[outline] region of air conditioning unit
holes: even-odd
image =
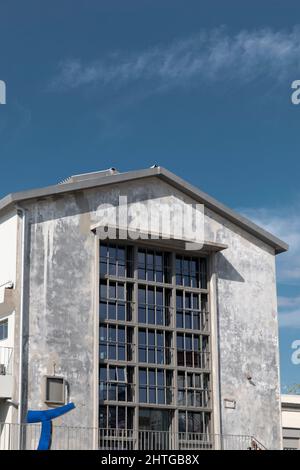
[[[0,375],[6,375],[6,368],[5,364],[1,364],[0,362]]]

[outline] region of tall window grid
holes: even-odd
[[[99,319],[99,426],[104,429],[169,430],[182,436],[186,433],[211,434],[212,401],[211,396],[211,368],[209,290],[207,258],[201,254],[192,256],[163,249],[111,242],[100,242]]]

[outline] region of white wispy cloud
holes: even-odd
[[[277,278],[280,283],[300,287],[300,203],[296,203],[293,207],[283,207],[276,210],[266,209],[251,209],[241,210],[244,214],[256,223],[285,241],[289,244],[289,251],[277,257]],[[279,322],[281,327],[292,328],[300,328],[300,297],[299,293],[291,297],[285,296],[279,297],[278,301],[279,313]]]
[[[161,44],[146,50],[128,53],[117,51],[88,62],[79,58],[65,60],[60,63],[58,73],[51,81],[50,85],[53,90],[66,89],[72,89],[91,84],[98,84],[104,86],[109,84],[118,87],[137,82],[151,80],[152,86],[162,89],[177,86],[183,86],[192,81],[210,80],[239,79],[248,82],[261,77],[282,80],[294,73],[300,72],[300,30],[298,26],[288,31],[275,31],[271,29],[243,30],[234,35],[227,32],[225,28],[220,28],[210,31],[202,31],[190,37],[178,40],[170,44]]]

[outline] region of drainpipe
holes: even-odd
[[[24,282],[25,260],[25,252],[26,230],[26,213],[25,209],[19,206],[16,206],[17,211],[18,215],[22,217],[22,228],[21,251],[21,265],[20,269],[21,273],[20,280],[20,308],[19,331],[19,373],[18,408],[18,414],[19,434],[18,439],[19,449],[21,449],[22,441],[22,436],[21,427],[22,421],[23,399],[23,386],[22,382],[23,374],[23,328],[24,306]]]

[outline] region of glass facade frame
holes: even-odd
[[[139,427],[139,415],[143,412],[155,407],[152,429],[158,419],[159,410],[170,418],[169,431],[212,433],[212,399],[210,319],[210,302],[208,261],[209,257],[200,253],[191,255],[173,250],[136,243],[108,243],[109,247],[102,248],[107,243],[100,242],[100,300],[99,313],[100,329],[99,346],[100,350],[99,359],[102,378],[99,382],[99,402],[102,419],[99,413],[99,428],[105,414],[105,427],[111,428],[116,421],[112,406],[125,408],[126,420],[128,412],[134,429]],[[108,375],[112,366],[123,367],[125,381],[112,381],[107,374],[104,387],[104,364]]]

